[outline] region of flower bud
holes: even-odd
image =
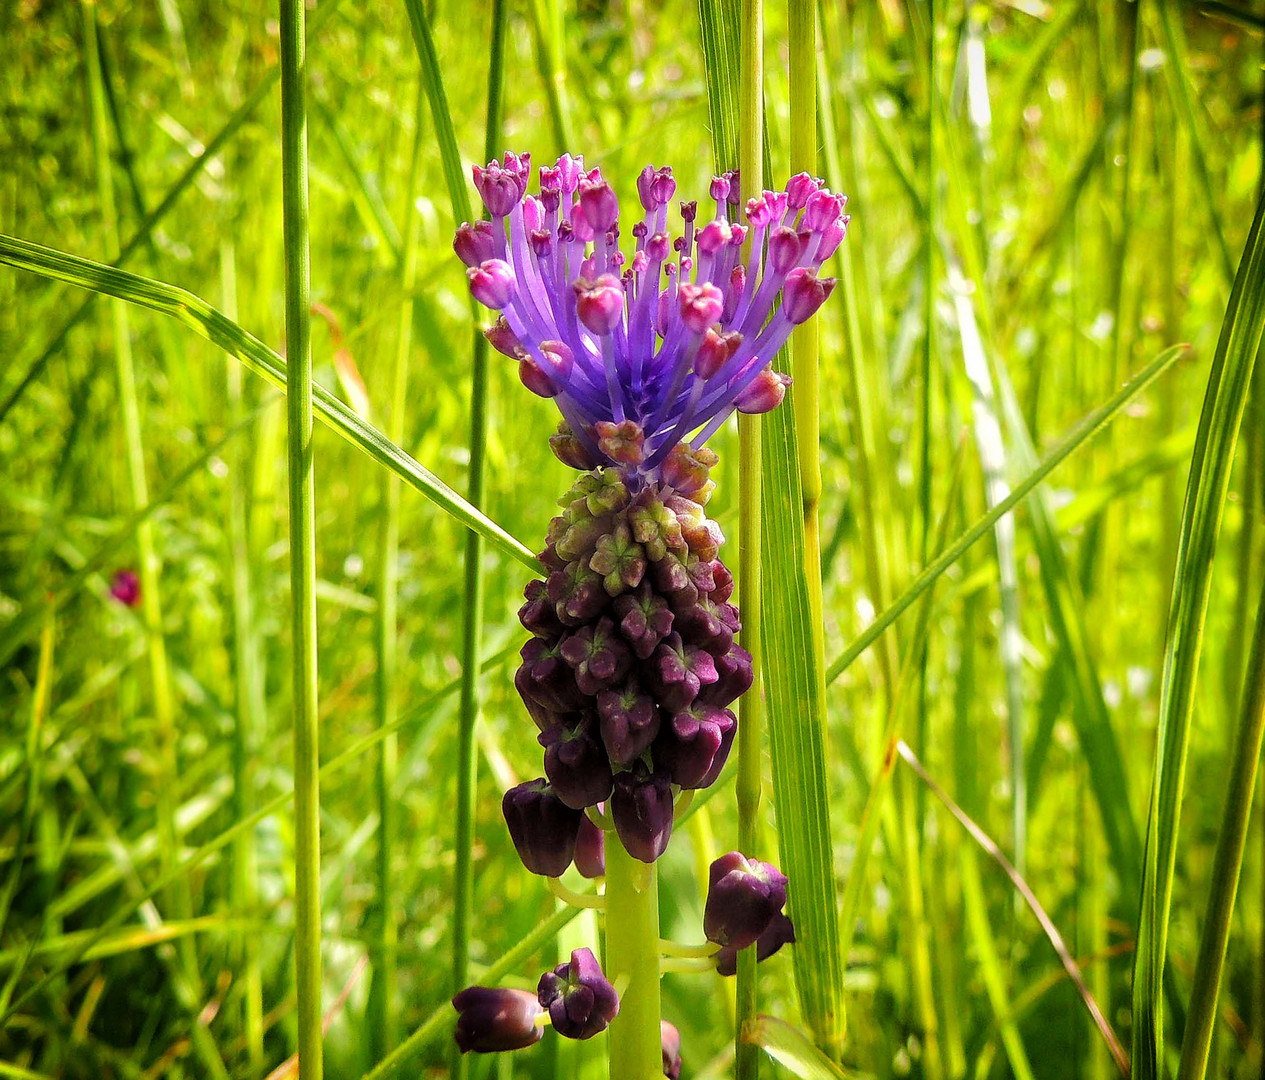
[[[574,670],[577,686],[584,695],[595,695],[619,682],[627,675],[632,659],[629,649],[616,633],[612,621],[604,616],[596,623],[582,626],[561,641],[560,654]]]
[[[617,223],[619,210],[618,199],[610,184],[600,179],[594,182],[585,180],[579,184],[579,203],[581,212],[596,234],[603,234]]]
[[[756,942],[785,904],[787,879],[775,866],[748,858],[734,850],[712,862],[709,874],[709,889],[704,914],[704,932],[709,940],[719,945],[740,949]]]
[[[717,374],[726,361],[731,358],[743,339],[741,334],[737,332],[718,333],[713,329],[708,329],[696,355],[694,363],[694,372],[697,377],[706,380]],[[681,448],[679,443],[672,453]],[[673,487],[678,486],[668,480]]]
[[[537,638],[554,639],[564,631],[562,625],[557,619],[553,604],[549,600],[545,581],[533,578],[524,588],[525,603],[519,608],[518,615],[521,624]]]
[[[643,429],[635,421],[626,419],[618,424],[610,421],[599,421],[595,426],[599,450],[613,461],[619,464],[635,466],[641,464],[645,457]]]
[[[483,262],[493,258],[495,254],[491,222],[481,220],[474,223],[464,223],[457,229],[453,244],[454,250],[462,262],[468,267],[477,267]]]
[[[507,321],[503,315],[498,318],[496,322],[484,330],[484,335],[494,349],[504,355],[513,359],[519,359],[524,351],[521,343],[510,327]]]
[[[672,628],[674,616],[665,598],[657,594],[647,582],[643,582],[635,591],[618,596],[611,607],[618,621],[619,633],[639,660],[647,660]]]
[[[512,839],[521,861],[530,872],[547,877],[558,877],[566,871],[572,861],[583,811],[569,807],[556,795],[543,777],[520,785],[507,791],[503,798],[502,809]]]
[[[834,289],[835,278],[819,279],[813,269],[806,267],[797,267],[788,274],[783,290],[783,309],[792,323],[798,325],[807,321],[822,305]]]
[[[520,187],[519,180],[515,173],[504,169],[497,161],[492,161],[486,167],[474,166],[473,171],[474,184],[490,214],[496,219],[508,215],[521,198],[525,187]]]
[[[724,707],[736,700],[749,689],[753,681],[752,655],[735,642],[724,656],[715,658],[715,665],[718,676],[717,682],[701,689],[697,700],[703,703]]]
[[[666,773],[656,772],[648,775],[643,765],[632,771],[616,775],[610,806],[617,834],[629,854],[643,863],[654,863],[666,848],[672,831],[674,806],[670,780]]]
[[[619,1012],[619,998],[613,986],[605,977],[597,960],[587,947],[572,951],[571,961],[543,974],[538,985],[537,999],[540,1006],[548,1009],[554,1029],[563,1037],[584,1040],[604,1031]]]
[[[679,1031],[674,1025],[665,1020],[661,1020],[661,1045],[663,1073],[670,1080],[679,1080],[682,1066],[682,1061],[680,1052],[681,1038]]]
[[[603,691],[598,695],[597,704],[602,741],[611,761],[616,765],[628,765],[643,754],[651,745],[659,731],[659,709],[653,698],[644,692],[635,680],[631,680],[618,690],[612,689]]]
[[[681,317],[687,329],[696,334],[701,334],[718,321],[723,311],[724,297],[719,288],[712,283],[697,284],[682,281],[678,289],[678,299]]]
[[[731,241],[731,230],[728,223],[718,219],[710,222],[699,231],[696,238],[699,253],[703,255],[714,255],[722,249]]]
[[[595,468],[597,464],[581,441],[565,421],[560,422],[558,431],[549,440],[551,450],[562,463],[578,470],[585,471]]]
[[[581,820],[574,858],[574,864],[578,872],[587,879],[595,879],[605,876],[605,832],[599,827],[585,813]]]
[[[597,733],[594,719],[586,717],[576,724],[558,723],[539,734],[538,740],[545,749],[544,764],[545,773],[557,797],[569,807],[580,810],[604,801],[611,795],[612,773],[609,759]]]
[[[796,939],[793,924],[790,918],[782,912],[774,916],[769,925],[756,941],[756,949],[757,963],[762,962],[777,952],[784,945],[794,943]],[[736,964],[738,949],[731,945],[720,948],[715,957],[717,972],[722,976],[731,977],[736,974]]]
[[[519,376],[522,383],[527,389],[538,396],[548,399],[556,396],[559,391],[555,386],[548,375],[535,360],[529,356],[525,356],[520,359],[519,366]]]
[[[135,571],[128,569],[122,569],[115,572],[111,580],[109,590],[111,597],[128,608],[135,608],[140,604],[141,596],[141,586],[139,576]]]
[[[712,179],[709,190],[710,197],[718,202],[727,202],[730,191],[730,179],[727,174],[720,176],[716,176]]]
[[[544,1029],[535,1022],[542,1010],[536,996],[521,990],[472,986],[463,990],[452,999],[452,1005],[459,1012],[455,1030],[455,1039],[462,1053],[472,1052],[485,1053],[508,1051],[525,1048],[539,1041]]]
[[[787,375],[765,368],[751,381],[735,399],[735,406],[739,412],[747,414],[758,414],[768,412],[780,405],[792,380]]]
[[[487,259],[477,267],[472,267],[466,271],[471,293],[478,302],[491,309],[498,310],[505,308],[515,293],[515,280],[512,268],[502,259]]]
[[[806,172],[801,172],[789,180],[787,187],[788,208],[798,210],[806,206],[810,197],[816,193],[822,187],[822,181],[815,179]]]
[[[624,304],[624,293],[619,278],[611,274],[603,274],[593,283],[584,278],[578,279],[573,286],[577,300],[577,314],[581,323],[593,333],[600,336],[611,333],[622,317]]]
[[[774,230],[769,240],[769,265],[773,272],[780,275],[788,273],[795,265],[802,250],[802,242],[798,233],[792,228],[781,226]]]
[[[680,635],[674,631],[666,636],[654,653],[648,672],[651,687],[661,707],[671,712],[678,712],[687,708],[694,701],[702,687],[717,682],[718,676],[713,658],[705,651],[694,646],[684,644]]]
[[[717,755],[725,751],[720,764],[722,768],[732,741],[735,718],[729,710],[701,704],[674,714],[670,721],[663,725],[654,745],[653,755],[656,766],[668,772],[671,781],[684,789],[696,789],[708,786],[704,781],[721,770],[716,765]]]

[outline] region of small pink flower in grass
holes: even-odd
[[[119,602],[130,608],[135,608],[139,605],[141,597],[141,588],[139,576],[136,572],[130,569],[119,569],[112,577],[109,589],[110,595]]]

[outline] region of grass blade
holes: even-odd
[[[1184,506],[1169,618],[1141,893],[1133,988],[1133,1074],[1141,1080],[1156,1080],[1163,1075],[1163,976],[1190,724],[1214,559],[1238,433],[1265,318],[1265,201],[1260,200],[1235,279],[1210,373],[1192,459]]]
[[[0,233],[0,262],[28,271],[122,299],[175,318],[244,363],[247,368],[284,392],[286,385],[287,361],[202,299],[182,289]],[[313,406],[318,419],[471,530],[479,531],[494,545],[536,572],[540,564],[531,550],[474,507],[319,384],[313,384]]]

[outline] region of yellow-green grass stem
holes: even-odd
[[[380,1061],[394,1044],[398,913],[392,873],[392,857],[397,841],[397,815],[394,789],[398,770],[398,734],[392,731],[379,746],[376,778],[379,825],[376,858],[376,901],[373,970],[367,1007],[370,1061]],[[382,472],[380,492],[377,590],[375,708],[379,728],[394,728],[398,712],[398,599],[399,525],[401,485],[398,475]],[[412,348],[413,297],[418,259],[419,219],[413,204],[422,142],[422,92],[419,84],[413,114],[414,133],[402,209],[404,222],[400,270],[401,300],[393,360],[388,381],[390,395],[385,427],[387,437],[398,446],[404,442],[409,360]]]
[[[299,1080],[319,1080],[323,1073],[320,857],[319,738],[316,597],[315,486],[313,464],[313,393],[310,330],[310,273],[306,89],[305,10],[303,0],[280,0],[281,110],[281,150],[284,229],[288,495],[289,510],[293,696],[295,912],[295,978],[297,998]]]
[[[1182,1043],[1178,1080],[1201,1080],[1206,1074],[1235,902],[1246,843],[1265,724],[1265,593],[1258,603],[1255,629],[1241,697],[1239,717],[1230,766],[1230,775],[1202,927],[1200,945]]]
[[[657,1080],[662,1075],[660,979],[658,884],[656,864],[645,864],[631,857],[613,835],[606,851],[606,975],[615,985],[626,979],[627,987],[621,997],[620,1012],[609,1031],[610,1076],[626,1080]]]
[[[245,819],[254,807],[257,752],[266,716],[262,645],[257,630],[249,519],[254,487],[249,440],[239,440],[232,447],[228,532],[232,590],[234,701],[233,768],[235,820]],[[243,979],[242,1014],[248,1060],[253,1070],[262,1071],[264,1050],[263,992],[258,939],[255,934],[241,934],[237,951]],[[233,893],[236,909],[253,913],[258,902],[258,864],[254,830],[244,831],[233,847]],[[237,425],[248,422],[243,398],[243,369],[230,357],[225,357],[225,385],[230,424]],[[237,294],[235,247],[231,241],[223,242],[220,253],[222,300],[226,313],[236,320]],[[256,430],[253,417],[250,421],[252,431]]]

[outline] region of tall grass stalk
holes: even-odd
[[[479,660],[483,621],[483,540],[479,533],[467,530],[465,540],[461,663],[462,683],[460,699],[457,792],[457,828],[455,844],[453,991],[460,991],[468,981],[470,922],[473,905],[473,861],[477,762],[475,730],[479,717]],[[467,497],[472,506],[481,510],[484,498],[488,431],[488,343],[477,327],[474,332],[470,393],[470,450]],[[487,161],[496,156],[500,139],[506,0],[493,0],[484,155]],[[453,1078],[466,1076],[468,1063],[463,1054],[453,1058]]]
[[[739,849],[751,857],[756,853],[762,785],[763,714],[760,635],[760,471],[759,416],[739,416],[739,578],[743,627],[741,641],[753,658],[753,685],[741,701],[738,734],[738,771],[736,785]],[[764,37],[763,28],[763,0],[742,0],[738,33],[740,56],[738,151],[743,204],[760,193],[764,157],[763,134]],[[758,976],[756,950],[748,947],[738,953],[736,974],[735,1037],[735,1075],[738,1080],[757,1080],[760,1061],[759,1047],[743,1038],[743,1029],[758,1013]]]
[[[1164,1074],[1163,985],[1168,929],[1191,718],[1215,553],[1238,433],[1265,318],[1265,201],[1259,202],[1233,287],[1209,377],[1189,474],[1170,609],[1141,895],[1133,987],[1133,1071],[1138,1080],[1154,1080]]]
[[[141,586],[141,615],[146,637],[155,728],[158,767],[154,793],[164,869],[170,869],[177,858],[180,840],[173,815],[178,784],[171,682],[163,628],[163,613],[159,580],[161,565],[155,548],[153,523],[146,519],[136,530],[138,570]],[[111,305],[119,412],[123,430],[130,510],[137,511],[149,502],[144,445],[127,304],[117,299]],[[108,248],[113,257],[119,250],[117,214],[111,168],[94,0],[85,0],[82,7],[98,196]],[[191,906],[187,887],[177,887],[169,898],[170,912],[177,918],[189,917]]]
[[[1202,927],[1199,951],[1183,1037],[1178,1080],[1201,1080],[1205,1076],[1214,1029],[1218,1016],[1217,1006],[1236,895],[1246,843],[1265,724],[1265,594],[1258,603],[1255,629],[1241,698],[1239,718],[1230,763],[1230,775]]]
[[[398,768],[398,736],[394,731],[385,737],[379,749],[376,781],[379,823],[376,859],[376,952],[368,1002],[370,1060],[380,1061],[394,1044],[396,981],[396,950],[398,942],[398,904],[391,863],[398,840],[395,785]],[[400,477],[384,471],[381,477],[379,512],[379,560],[377,586],[375,709],[378,728],[393,728],[398,714],[398,593]],[[419,82],[413,113],[413,139],[402,209],[404,226],[401,248],[400,287],[402,292],[393,362],[387,384],[390,392],[386,434],[397,446],[404,442],[409,360],[412,348],[413,300],[418,259],[419,220],[414,204],[422,145],[422,90]]]
[[[305,7],[303,0],[280,0],[281,108],[281,149],[284,229],[288,493],[289,497],[293,702],[295,875],[295,976],[297,999],[299,1080],[319,1080],[323,1074],[320,847],[319,738],[316,599],[315,491],[313,461],[313,393],[310,330],[310,271],[307,140]]]
[[[232,586],[234,686],[235,691],[233,747],[234,815],[236,820],[246,819],[254,808],[257,756],[266,715],[262,644],[257,628],[249,521],[253,492],[250,445],[245,439],[233,445],[228,523]],[[242,1017],[249,1065],[254,1070],[262,1069],[264,1049],[263,996],[258,937],[243,933],[238,951],[243,983]],[[245,830],[233,847],[233,888],[235,909],[254,913],[258,902],[258,864],[254,830]],[[242,424],[246,416],[243,400],[243,373],[241,365],[226,356],[226,393],[230,424]],[[230,317],[236,318],[237,294],[235,246],[226,240],[220,252],[223,304]]]

